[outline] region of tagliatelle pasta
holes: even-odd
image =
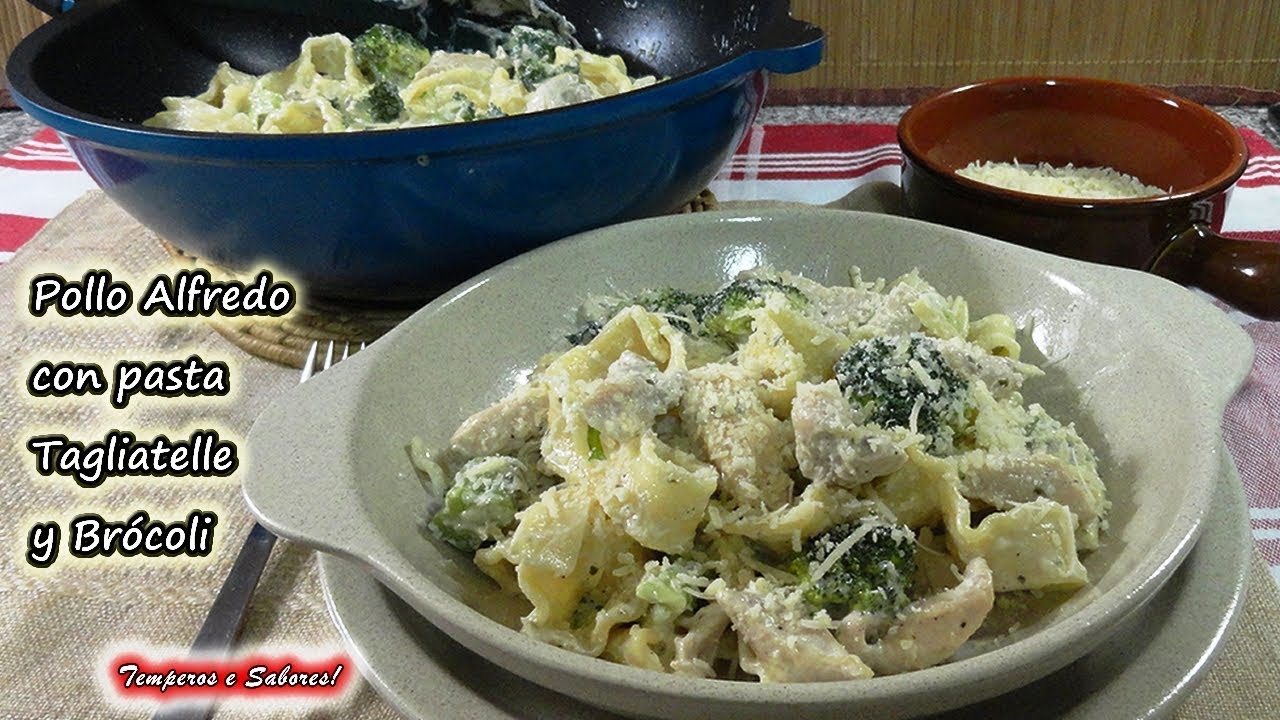
[[[143,122],[146,126],[184,130],[273,134],[359,131],[446,124],[547,110],[632,91],[656,83],[654,76],[631,77],[621,56],[605,56],[560,44],[567,40],[550,32],[518,25],[493,53],[427,50],[406,34],[386,26],[377,26],[354,41],[339,33],[310,37],[302,43],[298,58],[284,68],[257,76],[220,64],[203,93],[193,96],[163,98],[164,110]]]
[[[468,553],[499,585],[529,601],[521,631],[569,650],[649,669],[695,676],[805,682],[901,673],[945,662],[982,628],[1000,598],[1072,592],[1089,582],[1081,555],[1100,546],[1109,505],[1095,457],[1073,428],[1022,398],[1023,381],[1041,372],[1021,359],[1013,320],[999,313],[971,319],[963,297],[945,297],[913,271],[890,283],[863,281],[855,271],[849,286],[826,286],[794,274],[761,267],[708,294],[666,288],[626,298],[594,298],[570,346],[543,358],[525,385],[461,425],[447,450],[428,454],[415,444],[415,463],[439,493],[428,529]]]

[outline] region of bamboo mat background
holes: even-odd
[[[1149,84],[1241,86],[1265,90],[1280,90],[1280,3],[1273,0],[1220,0],[1212,3],[1193,0],[1073,0],[1069,2],[1044,2],[1033,0],[842,0],[792,0],[792,15],[821,25],[830,37],[824,62],[812,72],[775,78],[777,88],[888,88],[960,84],[985,77],[1045,73],[1086,75]]]
[[[20,40],[45,21],[48,17],[23,0],[0,0],[0,74],[4,70],[9,54]],[[7,97],[7,80],[0,83],[4,85]]]

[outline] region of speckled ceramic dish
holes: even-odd
[[[362,562],[383,583],[442,631],[486,659],[532,682],[624,714],[668,718],[826,717],[835,714],[890,718],[940,712],[1001,694],[1055,671],[1096,647],[1166,582],[1194,545],[1224,459],[1219,424],[1223,408],[1250,367],[1251,347],[1244,333],[1211,305],[1170,282],[1141,272],[1083,263],[908,219],[844,211],[764,210],[750,214],[709,213],[641,221],[594,231],[531,252],[467,282],[426,307],[370,348],[295,390],[266,411],[250,432],[245,494],[266,527],[286,537]],[[487,579],[464,557],[422,531],[426,494],[409,464],[404,445],[415,435],[439,447],[463,418],[505,394],[572,325],[573,310],[585,294],[667,285],[707,290],[762,262],[831,283],[846,280],[849,266],[860,265],[866,277],[893,277],[917,267],[943,294],[963,294],[976,314],[1005,311],[1024,329],[1024,356],[1048,371],[1024,390],[1056,416],[1071,420],[1098,453],[1114,504],[1105,545],[1085,559],[1093,585],[998,644],[971,644],[952,663],[912,673],[863,681],[766,685],[665,676],[577,655],[529,639],[483,613],[505,615]]]

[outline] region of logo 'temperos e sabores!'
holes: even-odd
[[[321,698],[341,696],[355,673],[348,657],[341,653],[319,658],[309,658],[288,654],[276,655],[256,654],[233,657],[187,657],[151,658],[137,652],[121,652],[108,660],[105,675],[109,690],[118,700],[174,702],[183,700],[240,698],[248,699]]]

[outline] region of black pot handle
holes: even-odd
[[[56,16],[71,9],[74,4],[74,0],[28,0],[29,4],[46,14],[52,16]]]

